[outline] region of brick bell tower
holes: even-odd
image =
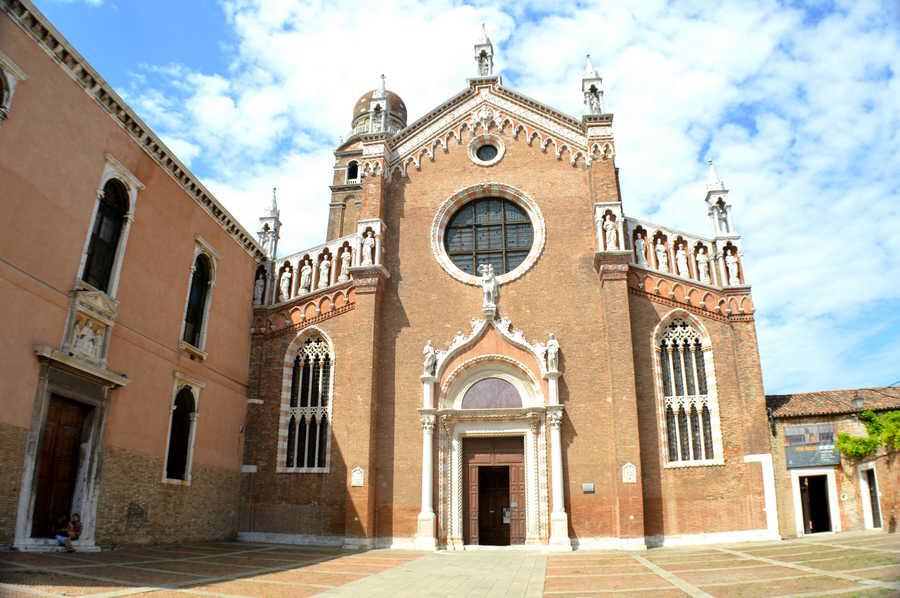
[[[349,136],[335,150],[335,158],[327,235],[327,241],[356,232],[364,233],[370,227],[377,236],[383,234],[382,207],[389,138],[407,125],[407,109],[399,95],[386,89],[385,75],[381,75],[378,87],[363,94],[355,103]]]
[[[356,294],[356,321],[354,338],[362,357],[352,365],[359,370],[355,386],[356,400],[348,414],[368,435],[362,434],[344,448],[344,458],[369,472],[371,483],[358,486],[350,484],[347,493],[344,530],[348,546],[374,546],[375,528],[376,414],[376,382],[379,324],[378,311],[385,280],[390,276],[382,261],[383,240],[387,232],[383,212],[390,138],[407,125],[407,110],[400,96],[386,88],[385,77],[381,75],[378,86],[362,95],[354,105],[350,133],[334,152],[335,158],[327,235],[327,241],[349,236],[354,239],[354,252],[365,257],[357,257],[349,271]]]

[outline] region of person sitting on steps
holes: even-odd
[[[55,537],[61,547],[64,545],[66,552],[76,552],[71,541],[79,539],[82,529],[80,517],[79,513],[73,513],[68,523],[65,517],[60,517],[59,524]]]

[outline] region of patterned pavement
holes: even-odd
[[[683,548],[664,548],[635,553],[611,552],[580,552],[549,556],[544,590],[547,597],[593,596],[601,595],[664,598],[680,596],[728,598],[806,596],[891,597],[900,596],[900,534],[867,533],[822,536],[787,541],[737,544]]]
[[[805,596],[900,597],[900,534],[854,533],[776,542],[732,544],[686,548],[667,548],[638,552],[606,552],[584,551],[546,555],[534,550],[505,549],[428,553],[387,550],[356,552],[332,549],[228,542],[158,547],[140,547],[90,554],[0,552],[0,597],[65,596],[115,597],[141,595],[156,598],[199,596],[236,597],[371,596],[403,597],[444,596],[512,597],[517,596],[599,596],[665,598],[678,596],[735,598]]]

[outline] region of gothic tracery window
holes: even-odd
[[[512,271],[526,259],[533,243],[534,232],[530,218],[524,209],[512,201],[501,198],[482,198],[470,202],[461,207],[449,220],[444,235],[445,248],[452,262],[464,272],[475,275],[480,264],[488,263],[492,265],[495,273],[499,275]]]
[[[324,471],[328,468],[329,438],[329,425],[331,410],[331,397],[333,370],[333,360],[328,343],[320,336],[308,338],[301,347],[294,359],[291,374],[289,409],[290,414],[287,433],[287,448],[284,466],[290,470]]]
[[[711,461],[717,457],[716,436],[713,432],[713,413],[717,408],[707,385],[706,366],[707,358],[699,332],[685,320],[676,318],[666,328],[659,343],[659,361],[665,411],[664,422],[666,431],[668,460],[672,463],[685,463]]]

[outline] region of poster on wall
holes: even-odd
[[[840,455],[835,446],[835,433],[833,423],[818,424],[788,425],[784,427],[784,439],[787,468],[799,468],[836,465],[840,465]]]

